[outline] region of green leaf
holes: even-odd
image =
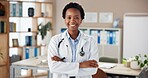
[[[135,56],[135,59],[138,60],[139,58],[139,56]]]
[[[144,56],[145,57],[147,57],[146,53]]]
[[[142,62],[140,65],[141,68],[145,66]]]
[[[148,60],[144,60],[144,64],[147,64],[148,62]]]
[[[140,61],[138,61],[138,65],[140,65]]]
[[[43,40],[47,33],[47,31],[51,30],[51,23],[49,22],[44,25],[40,24],[38,26],[38,31],[40,32],[42,39]]]

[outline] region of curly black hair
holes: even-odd
[[[62,13],[62,16],[65,20],[66,11],[70,8],[74,8],[80,11],[81,17],[83,21],[85,14],[83,9],[82,6],[77,3],[73,2],[71,2],[65,6]]]

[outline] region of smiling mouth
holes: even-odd
[[[75,25],[69,25],[72,26],[77,26]]]

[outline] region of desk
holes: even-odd
[[[37,70],[37,69],[46,70],[48,71],[48,78],[52,78],[52,74],[50,74],[49,69],[47,63],[42,63],[41,61],[46,59],[46,56],[41,56],[39,57],[33,58],[19,61],[17,62],[12,63],[12,65],[10,67],[10,78],[16,78],[16,77],[21,75],[19,74],[17,74],[15,70],[18,69],[22,69],[22,68],[26,69],[30,69]]]
[[[41,56],[37,58],[33,58],[20,61],[13,63],[12,64],[10,68],[11,68],[10,73],[10,78],[16,78],[15,69],[18,68],[35,69],[47,70],[48,72],[48,78],[52,78],[52,75],[49,71],[49,69],[47,63],[43,64],[42,65],[41,61],[46,59],[46,56]],[[135,77],[139,75],[141,71],[142,70],[134,70],[124,66],[123,64],[119,64],[113,63],[117,65],[116,66],[112,68],[108,69],[100,68],[108,74],[111,74],[120,76]],[[99,62],[99,65],[103,64],[103,62]]]
[[[134,78],[138,76],[140,74],[141,70],[134,70],[128,67],[126,67],[122,64],[110,63],[112,64],[116,64],[116,66],[112,68],[107,69],[105,68],[99,68],[101,69],[108,74],[110,74],[120,76],[133,77]],[[99,62],[99,65],[103,64],[103,62]]]

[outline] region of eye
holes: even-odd
[[[69,16],[67,17],[65,18],[69,20],[72,18]]]
[[[79,17],[75,17],[75,19],[79,19]]]

